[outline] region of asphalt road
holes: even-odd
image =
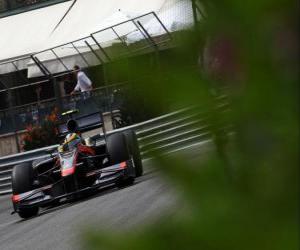
[[[157,171],[153,171],[146,162],[146,168],[145,175],[138,179],[134,185],[123,189],[118,189],[113,187],[102,190],[97,194],[87,199],[76,202],[72,204],[66,204],[54,209],[49,209],[41,212],[39,216],[28,220],[22,220],[16,215],[10,215],[11,207],[10,196],[4,196],[0,197],[0,250],[35,249],[78,249],[80,245],[81,230],[88,227],[115,230],[128,230],[133,227],[138,227],[146,224],[162,216],[173,208],[178,204],[178,197],[167,182],[162,180]]]
[[[162,177],[158,170],[153,169],[153,161],[149,160],[144,162],[145,174],[141,177],[137,179],[134,185],[122,189],[118,189],[114,187],[106,188],[95,195],[84,200],[54,208],[41,211],[38,217],[27,220],[20,219],[17,214],[10,216],[11,208],[10,196],[0,196],[0,250],[37,249],[81,249],[82,230],[90,228],[115,231],[120,230],[122,231],[138,229],[164,216],[172,214],[182,208],[182,197],[172,185]],[[187,158],[192,159],[203,158],[206,152],[198,148],[187,148]]]

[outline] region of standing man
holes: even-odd
[[[84,100],[88,99],[89,98],[91,93],[90,92],[92,89],[92,82],[83,71],[81,71],[80,67],[77,65],[75,65],[73,69],[74,69],[74,73],[76,76],[77,80],[77,84],[73,91],[72,90],[71,95],[74,95],[75,93],[80,91],[82,95]]]

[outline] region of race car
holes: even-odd
[[[71,117],[65,125],[60,126],[61,135],[65,135],[65,139],[55,152],[49,152],[50,157],[36,164],[29,162],[17,165],[13,168],[12,175],[12,200],[14,211],[11,213],[18,213],[20,217],[26,219],[37,215],[41,207],[50,207],[82,196],[92,191],[108,185],[114,184],[118,187],[123,187],[132,184],[135,178],[143,175],[143,168],[137,138],[135,132],[131,130],[114,133],[108,135],[104,129],[103,118],[100,113],[74,119],[72,115],[78,111],[70,111],[64,114]],[[103,133],[83,140],[80,133],[90,130],[97,127],[103,127]]]

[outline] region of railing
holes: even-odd
[[[203,143],[212,139],[212,130],[209,118],[210,114],[204,112],[198,107],[194,107],[178,111],[138,124],[109,132],[108,134],[125,131],[131,129],[135,131],[137,135],[142,156],[144,159],[150,157],[154,154],[161,153],[166,153],[179,150],[183,148],[189,147]],[[23,162],[32,162],[39,159],[42,159],[48,156],[47,150],[52,149],[58,146],[56,145],[50,147],[24,153],[6,157],[0,158],[0,194],[6,194],[11,192],[11,173],[13,166]],[[217,106],[220,112],[228,111],[228,103],[225,97],[221,97]],[[231,131],[230,125],[224,124],[223,129],[225,134]]]
[[[51,113],[57,105],[55,97],[50,99],[11,108],[10,109],[0,110],[0,135],[10,133],[16,131],[20,131],[25,130],[28,125],[32,125],[39,124],[43,121],[45,117]],[[116,90],[118,90],[127,87],[127,82],[125,82],[97,88],[92,91],[93,101],[82,103],[80,94],[73,96],[67,95],[61,98],[63,110],[78,109],[81,111],[81,114],[98,110],[104,112],[109,112],[112,110],[119,109],[123,101],[121,96],[115,94]]]
[[[156,14],[155,12],[150,12],[145,14],[108,27],[93,33],[88,36],[47,49],[31,55],[32,62],[29,66],[28,72],[29,76],[35,76],[41,73],[48,76],[61,72],[66,72],[71,71],[74,65],[74,61],[83,67],[89,67],[136,55],[145,52],[151,52],[160,50],[165,48],[172,39],[171,34]]]
[[[115,60],[148,52],[158,51],[167,48],[171,46],[172,37],[169,31],[154,11],[145,14],[108,27],[104,29],[95,32],[85,37],[34,53],[31,53],[15,59],[0,61],[0,74],[4,74],[21,70],[28,69],[28,73],[29,77],[46,76],[52,75],[63,72],[71,72],[75,62],[83,68],[106,63]],[[21,76],[23,82],[23,86],[19,81],[17,88],[28,87],[28,80]],[[39,81],[30,85],[40,85]]]

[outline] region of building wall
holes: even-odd
[[[18,153],[18,149],[16,141],[16,137],[14,133],[9,133],[11,134],[1,135],[0,138],[0,157],[16,154]],[[18,132],[17,137],[18,137],[18,141],[21,142],[21,139],[25,132],[24,131],[22,132]]]
[[[0,11],[4,11],[10,9],[12,9],[29,5],[32,5],[43,1],[43,2],[48,0],[18,0],[20,1],[14,0],[0,0]]]
[[[33,9],[55,4],[66,1],[71,1],[69,0],[0,0],[0,17],[4,17],[9,15],[16,14]]]
[[[6,9],[6,5],[5,0],[0,0],[0,13],[1,11]]]

